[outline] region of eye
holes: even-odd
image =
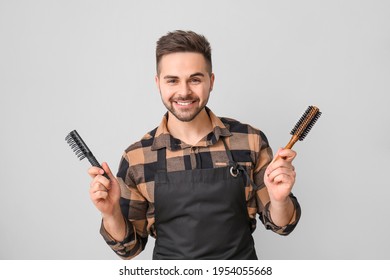
[[[192,78],[190,81],[191,84],[198,84],[202,81],[198,78]]]
[[[177,83],[177,79],[168,79],[167,82],[169,84],[176,84]]]

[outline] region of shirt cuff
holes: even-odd
[[[106,242],[111,248],[114,251],[120,256],[127,254],[126,249],[126,248],[134,242],[135,242],[134,231],[133,227],[132,226],[127,219],[124,219],[126,226],[126,230],[125,237],[122,241],[118,241],[113,238],[106,230],[104,227],[103,220],[102,220],[100,229],[100,233]]]
[[[272,220],[271,215],[269,210],[270,204],[270,202],[267,203],[265,207],[265,214],[263,218],[263,222],[266,228],[266,229],[271,230],[281,235],[288,235],[294,230],[300,219],[301,213],[301,209],[296,197],[295,197],[291,192],[289,196],[294,206],[294,212],[289,223],[285,226],[281,227],[282,226],[277,226]]]

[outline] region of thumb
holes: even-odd
[[[277,159],[281,157],[279,154],[280,152],[284,150],[284,149],[280,147],[280,149],[279,147],[276,153],[275,153],[273,158],[271,162],[272,163],[276,161]]]
[[[103,162],[102,165],[102,167],[105,172],[108,176],[111,181],[114,180],[116,180],[116,178],[113,174],[111,170],[106,162]]]
[[[281,156],[280,153],[285,149],[281,147],[279,148],[278,149],[278,150],[275,155],[275,159],[277,156]]]

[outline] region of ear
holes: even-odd
[[[159,77],[157,73],[155,76],[155,82],[158,89],[160,88],[159,83]]]
[[[213,72],[210,76],[210,93],[213,89],[213,88],[215,77],[214,73]]]

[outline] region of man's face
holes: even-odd
[[[156,77],[156,83],[159,89],[163,103],[171,114],[181,121],[186,122],[190,122],[203,110],[207,103],[214,81],[214,75],[208,72],[205,58],[200,53],[184,52],[179,52],[165,55],[161,58],[159,66],[160,73]]]

